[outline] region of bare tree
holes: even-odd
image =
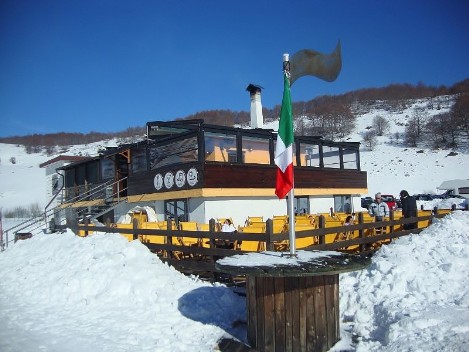
[[[415,132],[416,133],[418,138],[421,136],[423,128],[425,124],[425,121],[428,116],[428,113],[426,109],[422,107],[418,107],[416,108],[415,108],[412,114],[412,116]]]
[[[451,113],[454,118],[453,121],[465,134],[467,139],[469,136],[469,94],[464,94],[457,97],[456,101],[451,110]]]
[[[342,104],[332,103],[323,104],[313,109],[307,115],[309,118],[309,127],[305,129],[305,132],[312,135],[320,135],[330,139],[342,138],[351,133],[355,125],[355,117],[348,106]]]
[[[404,140],[406,145],[410,147],[417,147],[417,142],[419,141],[420,135],[418,131],[419,127],[418,126],[419,124],[416,118],[411,118],[408,122],[408,123],[405,129],[405,133]]]
[[[366,146],[371,150],[375,149],[374,148],[377,144],[377,138],[376,133],[373,129],[369,129],[371,130],[366,131],[363,136],[363,141],[365,145]]]
[[[451,116],[447,113],[443,114],[436,115],[429,119],[429,120],[425,125],[426,136],[429,142],[431,147],[435,149],[444,147],[448,145],[448,141],[447,137],[452,133],[449,133],[448,122]]]
[[[380,115],[376,115],[373,119],[372,126],[375,130],[377,135],[379,136],[383,136],[383,134],[389,131],[390,125],[388,121],[383,117]]]

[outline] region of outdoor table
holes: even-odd
[[[236,275],[246,275],[247,335],[249,345],[259,351],[327,351],[340,340],[339,319],[339,274],[362,269],[370,263],[370,259],[361,256],[329,251],[298,251],[296,257],[291,257],[287,254],[282,256],[282,252],[267,252],[243,254],[221,259],[216,262],[215,267],[219,271]]]

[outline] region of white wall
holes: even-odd
[[[287,214],[287,209],[286,200],[280,200],[276,198],[271,198],[260,197],[247,200],[244,198],[232,198],[228,199],[212,198],[205,199],[205,215],[204,222],[207,223],[212,218],[232,218],[234,223],[235,227],[243,226],[248,216],[263,216],[265,221],[266,220],[273,217],[273,215],[282,215]]]
[[[213,198],[191,198],[188,200],[189,216],[189,221],[201,223],[209,223],[210,218],[232,218],[234,223],[235,227],[244,226],[246,220],[248,216],[261,216],[266,220],[276,215],[287,215],[287,202],[285,199],[281,200],[275,197],[270,198],[266,197],[254,197],[250,199],[242,198]],[[156,201],[154,202],[126,203],[115,209],[117,221],[118,215],[124,214],[130,209],[136,206],[150,206],[155,209],[159,221],[164,220],[164,201]],[[310,213],[327,213],[334,204],[333,197],[321,198],[310,197]],[[360,197],[353,197],[354,211],[362,211],[360,204]]]

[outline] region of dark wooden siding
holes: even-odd
[[[276,166],[266,165],[258,165],[215,163],[200,165],[202,164],[182,165],[178,165],[178,167],[139,173],[129,176],[128,185],[128,195],[148,194],[169,191],[205,188],[275,188]],[[355,170],[327,169],[300,167],[295,168],[295,188],[367,188],[367,176],[366,172]],[[196,185],[190,186],[186,183],[183,187],[179,188],[174,186],[170,189],[163,188],[158,191],[154,185],[155,174],[159,173],[163,175],[167,172],[172,172],[174,175],[179,169],[187,172],[191,168],[197,168],[199,181]]]
[[[278,167],[267,165],[255,165],[221,164],[206,164],[204,172],[204,187],[211,188],[275,188],[276,171]],[[367,188],[367,176],[366,172],[355,170],[326,169],[303,167],[294,168],[295,188]]]

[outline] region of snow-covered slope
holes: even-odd
[[[457,151],[457,155],[452,155],[451,150],[433,150],[421,147],[411,148],[404,146],[402,139],[406,124],[413,115],[416,108],[424,109],[424,118],[429,119],[435,115],[448,112],[454,102],[453,97],[443,96],[437,98],[420,99],[406,102],[407,107],[398,111],[391,111],[386,109],[386,105],[377,102],[375,106],[370,107],[366,113],[358,114],[354,131],[343,140],[350,142],[363,142],[363,135],[372,124],[373,118],[378,115],[383,117],[389,122],[390,128],[385,135],[377,137],[377,145],[371,150],[362,143],[360,154],[361,169],[368,173],[368,188],[370,197],[378,192],[397,196],[402,189],[408,190],[410,194],[425,193],[438,193],[437,188],[443,181],[451,179],[469,178],[469,155],[467,151]],[[278,130],[278,121],[266,125],[266,128]],[[397,132],[401,137],[396,141],[395,136]],[[441,109],[433,108],[437,106],[439,100]]]
[[[401,189],[407,189],[410,194],[436,192],[439,185],[444,181],[450,179],[469,178],[469,155],[467,151],[457,151],[457,155],[450,156],[450,150],[433,150],[422,148],[408,148],[402,145],[402,140],[395,141],[395,133],[404,133],[406,121],[412,117],[415,107],[427,108],[425,115],[429,118],[434,115],[448,111],[452,103],[451,97],[440,97],[444,101],[440,110],[434,109],[429,109],[430,99],[420,99],[407,104],[407,108],[398,112],[388,111],[383,104],[378,104],[371,108],[365,113],[357,115],[356,127],[353,133],[344,140],[349,141],[362,142],[362,135],[372,123],[374,116],[379,115],[387,119],[390,123],[390,129],[385,136],[378,137],[378,143],[372,151],[362,144],[361,153],[361,168],[368,173],[368,185],[369,195],[380,192],[397,196]],[[34,154],[27,154],[23,147],[6,144],[0,144],[0,208],[7,209],[37,203],[43,208],[47,203],[46,195],[45,170],[38,168],[40,164],[58,155]],[[100,146],[116,146],[116,139],[92,144],[71,146],[67,152],[61,154],[74,155],[96,155]],[[264,126],[277,130],[278,121]],[[16,160],[16,164],[12,164],[9,160],[13,156]]]

